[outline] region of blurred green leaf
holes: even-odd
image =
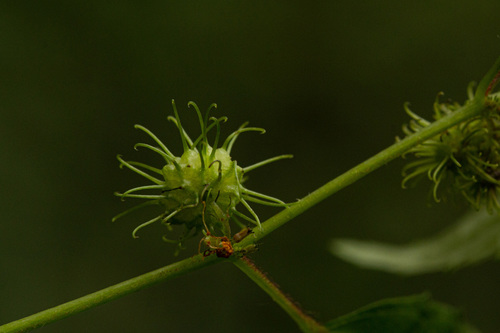
[[[476,333],[480,332],[463,321],[459,312],[450,306],[433,301],[430,298],[427,294],[419,295],[397,298],[387,299],[370,304],[351,313],[331,321],[326,324],[327,329],[331,332],[354,333],[363,333],[367,332],[374,333],[380,332],[387,333],[408,333],[412,332],[441,333]]]
[[[344,239],[339,239],[332,241],[330,249],[333,254],[347,261],[362,267],[380,270],[398,274],[413,275],[439,271],[445,271],[456,269],[483,261],[500,255],[500,217],[496,214],[489,214],[485,211],[469,213],[462,218],[452,227],[436,236],[400,246],[373,242]]]

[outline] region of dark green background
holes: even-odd
[[[241,136],[234,149],[234,158],[244,166],[281,153],[293,153],[296,157],[253,172],[246,186],[291,202],[393,143],[407,117],[401,105],[410,100],[414,111],[429,118],[436,93],[442,90],[451,98],[464,101],[467,83],[480,79],[500,53],[500,1],[334,1],[324,2],[176,1],[132,1],[111,2],[87,1],[1,1],[0,11],[0,323],[8,322],[174,262],[173,249],[161,241],[163,230],[160,226],[142,230],[140,240],[131,239],[132,228],[151,216],[151,212],[138,213],[112,224],[109,219],[134,203],[122,203],[111,193],[145,183],[140,177],[118,168],[116,154],[153,163],[159,160],[147,151],[134,152],[133,143],[146,140],[144,134],[132,128],[137,122],[153,130],[178,154],[181,147],[176,130],[165,118],[171,111],[170,100],[175,98],[190,133],[197,133],[196,119],[185,103],[194,99],[204,110],[212,101],[219,104],[218,114],[230,117],[223,134],[228,134],[246,120],[269,131],[264,137],[252,132]],[[406,278],[356,268],[335,258],[326,251],[332,237],[352,237],[401,243],[431,234],[452,223],[465,209],[457,205],[429,203],[427,183],[407,191],[400,188],[402,160],[394,162],[325,201],[264,239],[254,259],[287,292],[321,321],[336,317],[375,300],[429,291],[438,299],[460,308],[483,332],[496,332],[500,324],[499,266],[496,261],[454,272]],[[297,330],[292,320],[234,266],[222,264],[184,276],[43,328],[38,332],[233,332],[289,332]],[[196,254],[197,240],[193,240],[181,258]],[[278,210],[256,207],[263,220]]]

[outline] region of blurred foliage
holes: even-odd
[[[345,260],[366,268],[378,269],[383,271],[406,275],[415,275],[435,272],[457,270],[470,265],[481,263],[489,259],[498,259],[500,251],[500,222],[497,214],[489,214],[484,210],[480,212],[473,211],[468,213],[447,230],[426,239],[418,240],[408,244],[395,246],[394,245],[348,239],[338,239],[331,242],[331,252]]]
[[[392,333],[399,333],[403,332],[414,333],[424,332],[429,333],[477,333],[477,330],[466,324],[460,323],[460,316],[457,311],[445,305],[433,301],[426,295],[417,295],[384,300],[373,303],[351,313],[331,321],[326,324],[330,332],[355,333],[375,332]]]

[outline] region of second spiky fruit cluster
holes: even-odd
[[[436,202],[450,194],[460,193],[476,210],[484,206],[490,211],[500,210],[500,203],[498,197],[500,193],[500,121],[498,97],[498,93],[487,96],[487,104],[490,111],[460,124],[417,146],[408,152],[413,154],[418,159],[406,165],[403,172],[405,177],[403,181],[403,187],[410,180],[424,175],[433,182],[433,195]],[[434,115],[435,121],[461,109],[462,105],[455,103],[439,101],[440,93],[434,104]],[[407,135],[411,135],[430,125],[430,122],[415,114],[405,104],[405,109],[412,119],[403,129]],[[471,84],[468,90],[468,99],[464,104],[473,103],[474,93]],[[447,191],[437,191],[441,188],[447,188]]]

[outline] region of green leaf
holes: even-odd
[[[483,261],[487,259],[500,256],[500,218],[497,213],[491,215],[484,211],[468,213],[453,226],[440,234],[430,238],[399,246],[372,242],[343,239],[339,239],[332,241],[330,249],[333,254],[341,258],[364,268],[368,268],[406,275],[413,275],[439,271],[445,271],[456,269]]]
[[[431,333],[478,333],[479,331],[469,325],[464,323],[459,312],[450,306],[433,301],[430,298],[427,294],[419,295],[382,300],[361,308],[351,313],[331,321],[325,325],[329,332],[346,333],[366,333],[364,332],[376,333],[380,332],[387,333],[418,333],[422,332]]]

